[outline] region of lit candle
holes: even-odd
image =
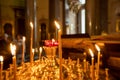
[[[16,75],[17,71],[16,60],[16,46],[12,44],[10,44],[11,54],[12,52],[13,58],[12,56],[13,64],[14,70],[13,68],[14,72],[14,80],[17,80],[17,76]]]
[[[86,72],[86,64],[87,66],[86,61],[86,52],[84,52],[83,55],[84,55],[83,64],[84,68],[84,72]]]
[[[83,60],[84,68],[84,72],[86,72],[86,59]]]
[[[58,29],[58,45],[59,43],[58,48],[59,53],[60,63],[59,62],[60,65],[60,80],[62,80],[62,51],[61,38],[61,31],[60,26],[56,20],[55,23],[55,24]]]
[[[99,80],[99,71],[100,59],[100,49],[98,45],[96,43],[95,46],[98,52],[97,65],[97,76]]]
[[[52,46],[54,46],[55,39],[52,39]]]
[[[2,80],[2,76],[3,64],[3,56],[0,56],[0,80]]]
[[[23,37],[23,42],[22,47],[23,45],[22,50],[22,64],[24,64],[24,60],[25,50],[25,37]]]
[[[33,59],[33,57],[32,54],[33,56],[32,51],[33,39],[33,24],[34,23],[30,22],[31,31],[30,42],[30,63],[32,63]]]
[[[41,59],[42,49],[42,47],[40,47],[39,50],[39,61]]]
[[[92,63],[91,68],[92,66],[91,71],[91,76],[92,80],[94,79],[94,55],[91,49],[89,49],[89,51],[91,55],[91,61]]]

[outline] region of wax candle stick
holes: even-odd
[[[23,37],[22,48],[22,65],[24,64],[24,60],[25,56],[24,58],[25,52],[25,37]]]
[[[97,62],[97,76],[99,80],[99,71],[100,59],[100,49],[98,45],[96,43],[95,46],[98,51],[98,55]]]
[[[89,51],[91,55],[91,67],[92,65],[91,76],[92,80],[94,80],[94,55],[91,49],[89,49]]]
[[[84,57],[83,62],[84,72],[86,72],[87,65],[86,60],[86,52],[83,53]]]
[[[30,62],[32,65],[33,57],[32,51],[33,41],[33,24],[34,23],[30,22],[31,31],[30,42]]]
[[[12,73],[12,64],[10,64],[10,76]]]
[[[32,49],[32,65],[34,61],[34,55],[35,49]]]
[[[0,80],[4,80],[2,79],[3,75],[2,77],[3,67],[3,56],[0,56]]]
[[[84,72],[86,72],[86,67],[87,63],[86,65],[86,59],[83,60]]]
[[[110,69],[106,68],[105,67],[105,72],[106,78],[105,76],[106,79],[104,80],[109,80],[109,76],[108,71]]]
[[[80,62],[79,58],[77,58],[77,66],[79,66]]]
[[[12,52],[13,57],[12,57],[14,69],[13,68],[14,74],[13,72],[14,76],[14,80],[17,80],[17,76],[16,75],[17,71],[16,58],[16,46],[12,44],[10,44],[11,54]]]
[[[39,50],[39,61],[41,59],[42,49],[42,47],[40,47]]]
[[[60,64],[59,62],[60,68],[60,80],[62,80],[62,50],[61,37],[61,31],[60,26],[56,20],[55,23],[55,24],[58,29],[58,45],[59,43],[58,48],[59,54]]]
[[[9,72],[7,71],[5,71],[6,77],[5,75],[5,80],[8,80],[9,76],[8,78]]]

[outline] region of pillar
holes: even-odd
[[[26,44],[27,49],[26,47],[28,53],[31,53],[30,46],[31,45],[32,45],[33,48],[37,48],[39,43],[38,44],[37,33],[37,29],[38,31],[37,27],[37,23],[36,10],[36,0],[26,0],[26,39],[27,37],[26,42],[27,46]],[[31,44],[30,45],[30,40],[31,34],[30,36],[31,30],[30,22],[34,23],[33,24],[33,44]]]
[[[63,16],[62,13],[62,9],[64,9],[60,7],[64,7],[60,5],[64,5],[61,3],[64,1],[60,0],[53,0],[51,1],[49,0],[49,30],[48,28],[50,35],[50,37],[53,38],[57,38],[57,29],[54,23],[54,20],[58,20],[62,25],[63,19],[62,21],[63,17],[62,19]]]

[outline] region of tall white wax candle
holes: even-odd
[[[98,51],[98,55],[97,62],[97,76],[99,80],[99,71],[100,59],[100,49],[98,45],[96,43],[95,46]]]
[[[30,42],[30,62],[32,65],[33,57],[32,51],[33,41],[33,24],[34,23],[30,22],[31,31]]]
[[[58,48],[59,54],[60,64],[59,62],[60,68],[60,80],[62,80],[62,50],[61,37],[61,31],[60,26],[56,20],[55,23],[55,24],[58,29],[58,45],[59,43]]]
[[[3,66],[3,56],[0,56],[0,80],[4,80],[2,78]]]
[[[12,44],[10,44],[11,54],[12,52],[13,58],[12,56],[13,64],[14,70],[13,68],[14,74],[14,80],[17,80],[17,76],[16,75],[17,71],[16,58],[16,46]]]
[[[40,47],[39,50],[39,61],[41,59],[42,49],[42,47]]]
[[[24,60],[25,56],[24,58],[25,54],[25,37],[23,37],[23,41],[22,44],[23,42],[22,47],[22,64],[24,64]]]
[[[91,79],[94,80],[94,55],[91,49],[89,49],[89,51],[91,55],[91,64],[92,68],[91,73]]]

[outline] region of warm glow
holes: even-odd
[[[55,39],[52,39],[53,44],[55,41]]]
[[[2,63],[3,59],[3,56],[0,56],[0,60]]]
[[[56,21],[54,22],[57,28],[60,29],[60,26],[58,22]]]
[[[40,53],[42,53],[42,47],[39,48]]]
[[[32,53],[34,54],[35,50],[36,49],[32,49]]]
[[[23,41],[27,40],[25,39],[27,38],[23,37]]]
[[[90,28],[92,24],[90,20],[89,24]]]
[[[98,51],[100,51],[100,49],[98,45],[96,43],[95,46]]]
[[[16,50],[16,46],[11,43],[10,46],[11,51],[12,55],[15,55]]]
[[[90,54],[93,58],[94,56],[94,55],[91,49],[89,49]]]
[[[31,22],[30,21],[30,25],[33,30],[33,23]]]

